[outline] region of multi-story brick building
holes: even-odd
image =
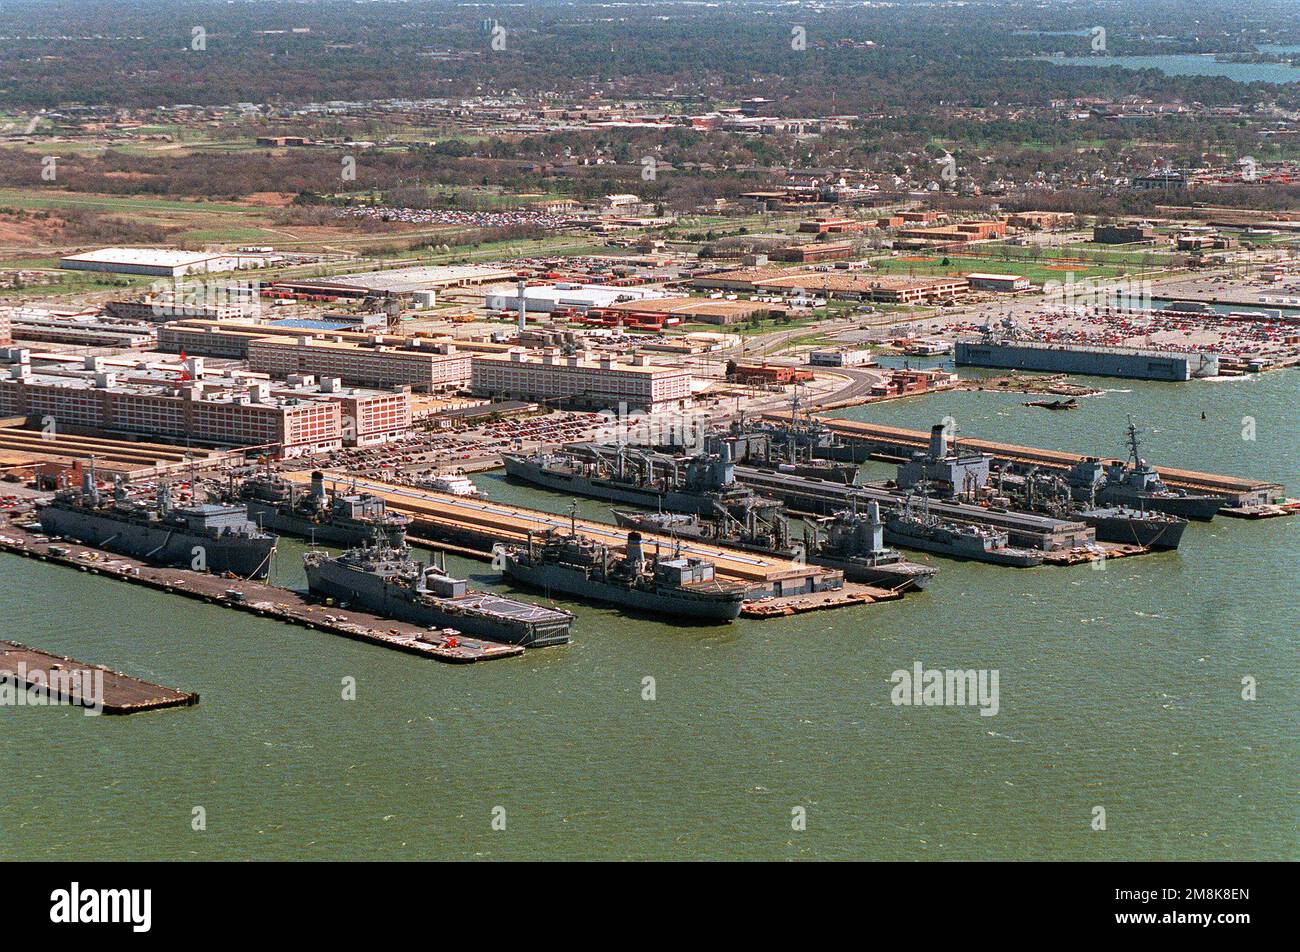
[[[91,357],[84,368],[60,364],[34,371],[28,351],[13,348],[0,356],[0,415],[30,417],[44,425],[146,435],[155,440],[192,441],[230,446],[265,446],[287,456],[338,449],[342,444],[343,403],[325,399],[313,400],[272,396],[268,381],[169,379],[160,372],[127,374],[100,368]]]
[[[612,358],[603,356],[596,360],[548,353],[534,356],[514,351],[503,355],[475,355],[472,360],[471,389],[477,394],[486,396],[560,403],[591,408],[617,409],[621,403],[632,409],[657,410],[683,406],[690,398],[691,373],[685,369],[650,365],[642,356],[629,363],[616,363]]]
[[[337,377],[350,384],[379,387],[406,386],[417,392],[443,392],[463,389],[469,382],[471,355],[446,342],[418,339],[411,340],[407,346],[393,346],[383,343],[370,344],[356,341],[303,336],[296,338],[266,337],[249,341],[247,358],[251,370],[283,378],[295,373]]]
[[[366,446],[382,443],[409,430],[412,422],[412,410],[409,388],[404,387],[393,390],[383,390],[347,387],[336,377],[316,378],[310,375],[291,375],[284,384],[272,383],[269,388],[272,395],[280,398],[326,401],[338,403],[341,413],[341,435],[345,446]]]

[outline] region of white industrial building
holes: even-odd
[[[557,309],[572,308],[582,311],[608,307],[622,302],[669,298],[667,293],[654,289],[575,284],[557,284],[553,285],[526,287],[524,291],[525,310],[529,313],[548,313]],[[519,308],[520,301],[518,288],[494,289],[485,296],[485,302],[488,309],[515,311]]]
[[[871,366],[876,363],[874,356],[870,350],[862,349],[852,350],[834,349],[810,351],[808,364],[816,366],[837,367],[856,367]]]
[[[176,277],[199,273],[224,272],[241,269],[265,267],[279,258],[275,255],[195,252],[168,249],[124,248],[113,247],[67,256],[59,260],[62,269],[169,277]]]

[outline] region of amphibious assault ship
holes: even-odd
[[[60,491],[49,501],[39,505],[38,518],[44,532],[159,564],[251,578],[266,578],[277,537],[262,531],[250,520],[245,506],[198,503],[174,507],[169,485],[160,484],[154,502],[130,498],[121,477],[116,478],[112,500],[102,499],[92,461],[79,488]]]
[[[930,515],[927,500],[922,496],[918,507],[915,496],[909,495],[902,509],[891,512],[885,521],[885,537],[891,543],[907,548],[917,549],[961,560],[972,560],[1013,567],[1034,567],[1044,562],[1040,552],[1008,546],[1008,533],[987,526],[941,520]]]
[[[571,513],[570,531],[550,529],[538,544],[530,532],[526,546],[512,546],[501,550],[505,575],[516,582],[550,592],[561,592],[645,612],[706,621],[730,621],[738,616],[746,596],[746,586],[716,579],[713,562],[673,554],[670,558],[646,554],[639,531],[629,532],[625,552],[621,555],[576,533],[576,517]]]
[[[288,481],[269,474],[244,480],[238,493],[247,508],[249,517],[262,527],[320,542],[350,547],[366,545],[377,528],[385,535],[390,545],[399,546],[403,544],[409,517],[388,511],[384,499],[368,493],[341,493],[326,489],[322,472],[314,471],[311,475],[310,488],[304,492]]]
[[[819,528],[813,528],[806,545],[806,557],[809,562],[841,570],[847,580],[903,591],[924,589],[938,572],[937,568],[908,560],[897,551],[884,545],[884,526],[877,501],[868,502],[866,514],[861,514],[854,508],[838,512],[832,517],[823,521],[828,537],[822,542]]]
[[[310,590],[394,619],[437,628],[452,628],[464,634],[493,641],[535,647],[568,643],[574,618],[571,613],[489,593],[469,591],[467,580],[452,578],[441,565],[427,566],[410,558],[409,547],[389,544],[377,530],[371,544],[352,548],[337,556],[318,550],[308,552],[303,559]]]
[[[567,493],[639,505],[658,510],[709,516],[720,506],[735,515],[754,508],[776,511],[780,508],[778,503],[758,497],[754,491],[736,482],[729,448],[724,444],[719,454],[697,454],[686,460],[683,473],[677,460],[664,457],[658,463],[652,455],[620,446],[608,449],[587,443],[586,449],[593,457],[587,460],[574,453],[527,456],[505,453],[502,457],[508,475],[542,487]]]
[[[1066,477],[1075,499],[1092,500],[1106,506],[1123,506],[1163,512],[1186,519],[1209,521],[1227,501],[1224,497],[1191,493],[1169,488],[1154,469],[1139,454],[1139,432],[1130,417],[1127,429],[1127,440],[1130,452],[1128,464],[1118,461],[1106,464],[1096,457],[1085,458],[1069,470]]]

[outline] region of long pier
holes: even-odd
[[[1284,493],[1280,484],[1158,465],[1156,470],[1168,485],[1194,492],[1220,495],[1230,500],[1223,514],[1231,515],[1230,509],[1267,506]],[[860,421],[818,417],[818,421],[828,427],[846,443],[864,446],[873,455],[894,459],[908,459],[914,450],[924,450],[929,444],[929,432]],[[1085,459],[1086,455],[965,437],[959,443],[966,449],[989,454],[1001,460],[1024,465],[1036,465],[1050,469],[1065,470]],[[763,418],[776,423],[788,423],[788,416],[769,414]]]
[[[196,705],[200,695],[162,686],[114,671],[104,666],[75,660],[11,641],[0,641],[0,681],[11,681],[18,689],[38,696],[34,703],[78,706],[101,713],[123,715],[167,708]]]
[[[440,542],[450,542],[487,553],[495,543],[524,543],[530,533],[537,537],[552,529],[569,529],[569,518],[529,508],[354,477],[348,474],[325,472],[325,478],[381,497],[389,508],[412,517],[412,533],[426,535]],[[764,554],[688,540],[675,540],[667,535],[641,532],[644,541],[649,548],[659,547],[669,553],[679,546],[682,554],[712,561],[718,576],[748,584],[754,597],[801,595],[839,585],[843,573]],[[627,531],[611,524],[585,519],[576,519],[576,532],[598,543],[619,549],[626,544]],[[283,475],[292,482],[307,483],[311,477],[306,472],[290,472]]]
[[[71,542],[52,543],[44,536],[0,519],[0,551],[10,553],[161,591],[323,632],[448,663],[467,663],[523,655],[523,646],[499,643],[426,628],[351,609],[346,610],[314,604],[297,592],[263,583],[235,579],[183,569],[168,568]]]

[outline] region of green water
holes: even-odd
[[[1300,522],[1222,520],[1190,527],[1180,552],[1089,567],[1021,571],[947,562],[931,590],[894,603],[719,627],[677,627],[579,605],[575,644],[472,667],[443,665],[0,554],[1,635],[202,693],[199,707],[123,718],[89,718],[67,710],[1,709],[0,856],[11,858],[873,858],[1296,859],[1297,679],[1295,580]],[[850,411],[851,416],[922,427],[950,412],[965,433],[1054,447],[1117,453],[1126,412],[1150,423],[1152,460],[1275,480],[1300,496],[1295,373],[1274,373],[1254,379],[1174,385],[1102,382],[1113,390],[1068,414],[1028,409],[1010,394],[958,393]],[[937,668],[997,668],[1001,713],[982,718],[975,707],[896,707],[890,703],[890,673],[918,662]],[[567,499],[483,477],[496,498],[565,509]],[[484,564],[452,561],[487,585],[493,581]],[[1258,701],[1239,697],[1245,675],[1258,679]],[[357,678],[358,700],[341,700],[342,678]],[[1257,440],[1241,440],[1241,417],[1255,417]],[[1106,808],[1107,830],[1089,829],[1094,806]],[[807,830],[791,830],[793,807],[807,809]],[[297,580],[288,543],[277,571]],[[207,830],[190,829],[195,806],[206,809]],[[641,699],[646,676],[655,678],[657,700]],[[505,807],[506,829],[490,827],[496,806]]]

